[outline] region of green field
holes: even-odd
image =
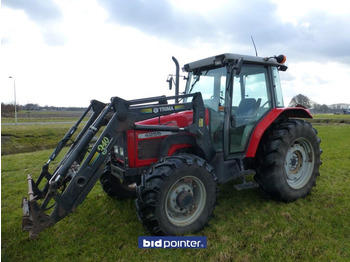
[[[17,153],[33,152],[55,147],[61,138],[62,139],[69,129],[73,124],[36,124],[34,125],[22,125],[2,126],[1,135],[1,154],[5,155]],[[75,132],[78,133],[79,130]]]
[[[350,115],[313,115],[313,119],[310,120],[311,123],[318,124],[350,124]]]
[[[48,122],[66,122],[75,121],[82,115],[83,111],[43,111],[45,110],[39,111],[24,111],[22,110],[17,112],[17,122],[20,123],[25,123]],[[14,114],[13,112],[11,116],[12,117],[2,117],[1,120],[2,123],[15,123]]]
[[[239,192],[232,188],[236,181],[220,186],[219,202],[212,219],[207,227],[195,235],[207,237],[208,245],[207,249],[178,249],[174,250],[138,249],[137,244],[138,236],[150,235],[137,220],[133,200],[119,201],[109,198],[97,183],[85,201],[75,212],[52,227],[41,233],[39,239],[29,241],[27,233],[21,231],[21,221],[22,211],[20,207],[21,198],[27,194],[26,174],[30,173],[37,178],[42,165],[53,150],[43,150],[35,152],[5,155],[1,156],[1,221],[2,261],[186,261],[350,261],[350,142],[350,124],[321,124],[316,126],[322,141],[321,146],[323,150],[322,159],[321,174],[311,195],[304,199],[288,204],[272,201],[263,196],[258,188]],[[40,131],[31,129],[28,131],[22,130],[23,134],[33,135]],[[14,133],[18,131],[10,131],[3,128],[2,132]],[[63,135],[70,125],[62,127]],[[55,133],[55,140],[61,138]],[[58,130],[58,126],[50,129]]]

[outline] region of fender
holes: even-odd
[[[245,157],[255,157],[255,155],[261,139],[265,132],[270,126],[272,123],[278,119],[294,117],[299,118],[313,118],[309,110],[305,108],[301,107],[295,107],[293,108],[275,108],[270,111],[256,126],[251,136],[249,144],[246,153]]]
[[[195,137],[192,135],[185,133],[182,133],[178,134],[170,135],[163,139],[160,146],[160,153],[159,157],[162,158],[173,154],[177,150],[183,148],[192,147],[197,149],[195,150],[198,150],[198,146],[197,146]]]

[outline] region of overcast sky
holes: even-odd
[[[182,66],[186,63],[199,59],[228,52],[232,53],[256,55],[251,39],[253,35],[260,56],[287,55],[288,72],[281,72],[285,103],[289,103],[291,98],[300,93],[321,104],[350,103],[350,10],[346,1],[279,0],[217,0],[213,1],[199,0],[28,0],[2,0],[0,18],[1,47],[0,60],[0,72],[1,102],[14,103],[14,79],[19,104],[36,103],[41,105],[66,106],[87,106],[92,98],[107,102],[113,95],[128,99],[174,93],[167,88],[166,77],[176,71],[171,57],[175,56]]]

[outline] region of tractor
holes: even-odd
[[[30,238],[36,238],[39,233],[73,212],[85,199],[98,180],[106,194],[117,199],[134,198],[138,217],[146,229],[153,235],[184,235],[202,230],[212,216],[217,203],[218,185],[237,179],[243,181],[233,186],[237,190],[259,188],[272,199],[289,202],[306,197],[315,185],[319,173],[321,149],[317,131],[302,118],[312,118],[308,109],[301,107],[285,108],[278,71],[286,71],[285,55],[262,57],[226,53],[196,61],[184,65],[186,85],[184,93],[179,93],[179,62],[173,57],[176,67],[175,81],[172,76],[168,80],[170,89],[175,82],[175,95],[126,100],[113,96],[108,104],[93,99],[89,106],[56,147],[36,180],[28,175],[28,196],[22,199],[23,218],[22,229],[29,232]],[[87,116],[89,117],[69,148],[51,173],[50,166]]]

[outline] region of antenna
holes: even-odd
[[[256,56],[258,56],[257,49],[252,35],[251,38],[251,39],[254,46]]]

